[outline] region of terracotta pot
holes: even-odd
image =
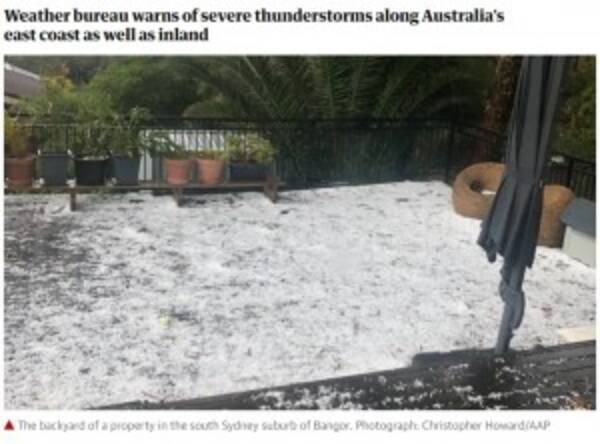
[[[189,183],[192,163],[189,159],[164,159],[164,163],[166,175],[166,180],[168,184],[173,185],[184,185]]]
[[[221,183],[223,181],[224,173],[224,161],[220,160],[202,159],[196,159],[197,170],[197,174],[198,182],[200,183],[212,185]]]
[[[26,158],[6,158],[6,173],[8,181],[11,186],[26,187],[32,185],[35,159],[34,155]]]

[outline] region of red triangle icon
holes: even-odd
[[[14,427],[11,421],[9,419],[4,427],[4,431],[14,431]]]

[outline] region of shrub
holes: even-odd
[[[206,160],[224,160],[226,157],[226,153],[225,151],[217,150],[200,150],[195,153],[195,157]]]
[[[141,155],[144,149],[143,144],[140,140],[140,133],[143,123],[147,122],[151,117],[150,113],[146,108],[134,107],[126,115],[112,114],[112,130],[110,136],[110,149],[113,154],[119,154],[132,157],[137,157]]]
[[[562,107],[558,129],[558,150],[582,158],[593,161],[595,160],[596,132],[596,120],[595,111],[596,107],[595,76],[595,57],[582,57],[577,59],[577,62],[569,73],[566,84],[565,98]]]
[[[183,159],[190,158],[193,153],[185,150],[183,146],[172,141],[167,131],[147,131],[140,135],[140,148],[153,156],[162,155],[167,158],[174,159]]]
[[[275,157],[275,151],[270,141],[257,134],[249,134],[228,136],[225,141],[226,157],[229,162],[236,163],[266,163],[272,161]]]
[[[5,156],[8,158],[22,158],[26,157],[30,154],[28,149],[30,133],[29,129],[21,124],[15,119],[5,115],[4,124],[4,135],[5,139],[4,142]]]

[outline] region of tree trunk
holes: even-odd
[[[502,133],[504,133],[512,112],[513,98],[516,88],[519,75],[522,58],[511,56],[500,56],[496,58],[495,78],[491,89],[486,100],[482,123],[482,127]],[[478,143],[474,153],[474,161],[478,161],[493,160],[494,154],[492,151],[494,147],[488,142],[483,140]]]

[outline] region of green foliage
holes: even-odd
[[[236,163],[264,163],[271,162],[275,157],[275,151],[270,141],[257,134],[250,134],[241,135],[232,135],[227,137],[225,143],[225,157],[229,162]]]
[[[347,119],[374,118],[393,118],[397,119],[439,116],[450,113],[454,116],[467,117],[482,112],[484,86],[491,76],[490,65],[486,58],[429,57],[217,57],[191,58],[197,77],[211,87],[201,90],[198,101],[186,110],[186,115],[204,117],[212,110],[220,115],[243,118],[343,118]]]
[[[192,153],[185,150],[183,146],[172,141],[167,131],[155,130],[157,131],[147,131],[139,136],[139,141],[141,149],[146,151],[153,156],[162,155],[167,158],[172,159],[185,159],[190,158]]]
[[[220,150],[201,150],[194,153],[194,157],[199,158],[197,159],[214,160],[224,160],[226,157],[227,152]]]
[[[8,158],[23,158],[29,156],[28,144],[30,135],[30,131],[27,127],[20,125],[16,118],[9,117],[5,112],[4,121],[4,144],[5,156]]]
[[[90,122],[99,120],[108,121],[113,112],[111,104],[106,96],[86,88],[77,88],[65,75],[55,75],[42,78],[43,91],[41,95],[22,100],[15,111],[19,114],[26,115],[33,124],[62,124],[72,122]]]
[[[42,77],[42,82],[43,94],[22,100],[17,107],[17,113],[27,115],[33,123],[63,123],[74,118],[77,108],[77,99],[75,89],[73,84],[68,78],[63,75],[56,75],[52,76]]]
[[[118,154],[133,157],[137,157],[141,155],[143,151],[143,146],[140,142],[140,132],[143,124],[149,121],[151,117],[150,112],[146,109],[138,107],[134,107],[125,115],[113,114],[112,119],[112,129],[110,145],[110,149],[113,154]]]
[[[596,133],[596,113],[595,57],[578,57],[569,73],[566,83],[565,97],[562,105],[558,128],[558,151],[567,153],[588,160],[595,161]]]
[[[111,151],[131,156],[139,155],[141,149],[137,137],[143,123],[152,118],[148,110],[140,107],[133,107],[121,115],[115,110],[109,97],[98,90],[86,87],[76,87],[64,74],[43,77],[43,95],[24,100],[20,103],[18,113],[27,116],[32,123],[44,125],[46,129],[39,138],[38,145],[44,152],[64,151],[67,144],[73,149],[73,154],[78,157],[106,157]]]
[[[115,111],[121,114],[127,113],[131,108],[139,107],[148,109],[154,116],[180,116],[184,109],[196,100],[197,80],[191,70],[189,59],[176,57],[129,57],[114,60],[110,63],[93,78],[89,84],[88,88],[95,93],[106,97],[110,100]]]
[[[106,126],[103,121],[98,120],[82,124],[78,124],[77,129],[74,133],[73,154],[76,158],[89,159],[95,159],[106,158],[110,154],[109,147],[112,133],[112,129]]]
[[[253,118],[398,118],[448,116],[477,120],[482,109],[484,92],[494,71],[488,57],[278,57],[13,57],[8,60],[18,65],[50,77],[62,76],[76,85],[83,85],[87,93],[109,102],[115,113],[124,114],[134,107],[146,108],[156,116],[168,116]]]

